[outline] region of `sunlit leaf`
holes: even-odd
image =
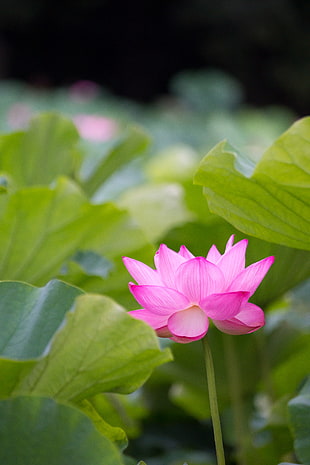
[[[38,285],[44,284],[59,273],[62,264],[80,250],[91,251],[113,263],[113,273],[106,286],[116,290],[127,288],[127,282],[126,271],[121,262],[121,256],[126,255],[134,255],[143,259],[147,259],[153,255],[153,247],[149,244],[144,235],[134,223],[126,212],[109,203],[98,205],[91,204],[77,186],[72,182],[63,178],[58,180],[56,187],[33,187],[20,190],[12,194],[3,194],[0,198],[0,238],[2,246],[0,252],[0,278],[5,279],[23,280]],[[82,254],[85,269],[85,254]],[[120,269],[121,275],[117,274]]]
[[[148,184],[136,187],[124,193],[118,203],[121,206],[127,209],[139,225],[149,239],[155,241],[174,226],[181,224],[191,219],[191,213],[185,209],[183,197],[184,193],[182,187],[178,184],[174,183],[166,184]]]
[[[140,386],[149,376],[155,366],[169,360],[169,353],[159,351],[156,335],[153,330],[146,325],[128,315],[123,309],[110,299],[102,296],[90,295],[85,295],[78,298],[72,311],[67,313],[65,323],[55,336],[45,357],[40,361],[24,381],[16,388],[16,392],[26,393],[30,392],[59,399],[77,402],[101,392],[115,392],[128,393]],[[66,366],[65,372],[62,366]]]
[[[1,319],[0,336],[0,397],[4,398],[14,395],[41,395],[63,401],[73,403],[87,414],[105,436],[124,447],[127,443],[125,434],[119,427],[123,423],[113,421],[115,428],[107,423],[112,416],[107,409],[94,395],[105,392],[131,392],[143,383],[155,367],[171,359],[169,350],[160,351],[155,333],[148,325],[131,317],[118,305],[107,297],[83,294],[86,299],[79,300],[78,296],[82,297],[82,291],[65,283],[53,281],[41,289],[21,282],[0,282],[0,315]]]
[[[81,293],[78,289],[56,281],[40,289],[23,283],[5,282],[0,283],[1,318],[3,323],[0,328],[1,354],[1,363],[4,368],[1,372],[1,396],[11,395],[10,387],[16,393],[43,395],[77,402],[101,392],[130,392],[140,386],[150,374],[154,367],[170,359],[169,351],[160,351],[155,333],[148,325],[132,318],[118,305],[107,297],[92,295],[80,296],[70,311],[74,298]]]
[[[225,141],[219,144],[207,154],[201,163],[195,177],[195,182],[204,186],[204,191],[211,211],[221,216],[241,231],[268,241],[302,249],[310,250],[310,193],[310,118],[304,118],[296,123],[273,143],[265,153],[255,167],[253,162],[239,155]]]
[[[13,185],[20,187],[26,186],[50,184],[58,175],[74,175],[78,165],[78,155],[76,146],[79,139],[78,133],[72,122],[58,114],[49,113],[43,114],[33,119],[28,130],[25,132],[14,133],[0,136],[0,171],[12,178]]]

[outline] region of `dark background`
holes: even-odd
[[[0,3],[0,78],[5,79],[15,78],[39,86],[51,87],[70,84],[79,79],[90,79],[102,84],[116,94],[141,101],[150,101],[169,91],[169,80],[178,72],[185,69],[216,68],[228,72],[243,84],[248,102],[256,105],[277,104],[287,105],[301,115],[309,114],[310,100],[310,0],[304,0],[145,0],[122,2],[110,0],[63,0],[60,4],[45,0],[5,0]]]

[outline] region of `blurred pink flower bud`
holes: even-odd
[[[126,268],[138,284],[129,283],[130,290],[135,298],[143,308],[129,312],[132,316],[149,324],[157,333],[161,337],[167,337],[177,342],[185,343],[201,339],[207,334],[210,318],[218,329],[225,333],[232,334],[246,334],[256,331],[265,324],[264,314],[261,308],[247,301],[253,295],[274,261],[274,257],[270,256],[245,268],[245,255],[248,242],[245,238],[234,245],[234,236],[231,236],[226,245],[225,253],[221,255],[214,244],[210,249],[206,258],[202,257],[195,257],[185,246],[181,246],[178,253],[170,249],[163,243],[155,255],[155,270],[143,263],[127,257],[122,258]]]
[[[112,119],[103,116],[83,114],[80,114],[72,118],[81,136],[82,137],[89,140],[101,142],[106,141],[112,138],[118,131],[118,124]]]

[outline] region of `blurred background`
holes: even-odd
[[[131,256],[151,265],[155,248],[162,242],[176,250],[185,243],[195,255],[203,255],[214,242],[223,250],[228,237],[234,232],[238,240],[245,237],[224,220],[209,211],[200,186],[193,185],[193,176],[202,157],[219,141],[226,139],[237,149],[240,171],[247,176],[266,149],[297,119],[310,113],[310,0],[136,0],[121,2],[106,0],[63,0],[59,3],[48,0],[1,0],[0,11],[0,185],[12,191],[37,185],[50,185],[60,174],[81,187],[91,204],[111,201],[128,220],[116,220],[103,238],[98,225],[98,242],[79,243],[73,256],[60,257],[60,278],[89,292],[107,294],[129,309],[137,308],[127,289],[128,277],[121,261],[122,256]],[[310,345],[309,330],[309,260],[305,252],[251,238],[247,256],[250,264],[270,254],[278,257],[266,285],[256,293],[255,301],[270,313],[265,332],[253,343],[251,337],[242,336],[236,343],[244,389],[247,429],[255,446],[249,451],[251,465],[275,465],[281,456],[285,462],[292,460],[293,440],[287,418],[287,403],[309,372]],[[213,442],[204,380],[200,345],[194,344],[173,344],[174,362],[157,370],[142,390],[132,396],[107,399],[103,417],[112,425],[123,427],[130,440],[129,455],[145,459],[148,465],[183,465],[185,460],[192,465],[214,465]],[[240,464],[235,455],[238,434],[234,432],[226,365],[230,363],[220,332],[210,330],[219,380],[225,442],[231,465]],[[21,268],[26,274],[20,275],[20,250],[26,250],[24,233],[34,226],[21,223],[19,236],[17,274],[8,276],[4,267],[4,279],[22,279],[29,283],[28,265]],[[29,241],[29,251],[41,260],[37,247],[39,228],[34,228]],[[302,288],[290,290],[305,280]],[[269,390],[271,376],[275,388]],[[42,281],[30,281],[35,285],[42,285]],[[33,218],[26,212],[21,218]],[[33,262],[32,270],[41,268]],[[9,248],[13,241],[8,235]]]
[[[274,104],[288,106],[299,116],[309,113],[310,95],[310,2],[306,0],[218,0],[214,2],[207,0],[133,0],[129,2],[119,2],[111,0],[63,0],[60,4],[47,0],[6,0],[0,3],[0,80],[17,80],[42,88],[51,88],[70,85],[77,81],[86,79],[94,81],[116,95],[142,102],[150,102],[170,93],[173,86],[173,78],[183,70],[195,70],[216,69],[226,73],[236,79],[243,89],[245,102],[258,106]]]

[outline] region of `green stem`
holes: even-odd
[[[234,336],[223,334],[224,342],[224,347],[226,358],[229,383],[232,406],[236,445],[238,465],[246,465],[247,461],[247,452],[249,444],[249,430],[246,423],[246,419],[243,402],[242,385],[240,381],[242,378],[240,372],[240,367],[238,361],[234,340],[233,341]]]
[[[219,412],[217,398],[215,378],[214,368],[211,350],[209,344],[207,335],[202,339],[203,345],[205,362],[210,405],[211,416],[212,420],[215,443],[216,454],[217,458],[217,465],[225,465],[225,459],[223,443],[222,435]]]

